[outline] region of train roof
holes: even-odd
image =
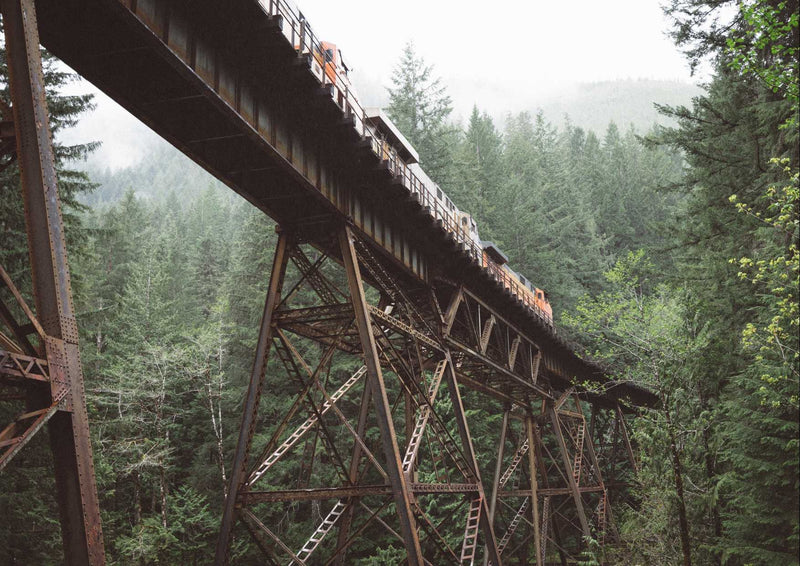
[[[408,164],[416,163],[420,160],[418,153],[385,113],[379,107],[369,107],[364,110],[367,118],[380,129],[397,150],[403,160]]]
[[[499,248],[496,244],[490,241],[480,241],[484,249],[490,256],[493,261],[499,265],[502,265],[507,263],[509,259]]]

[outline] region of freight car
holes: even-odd
[[[362,108],[349,79],[349,69],[344,63],[341,51],[333,43],[317,40],[303,15],[287,0],[278,0],[281,10],[290,10],[289,26],[283,30],[299,54],[306,57],[311,70],[345,115],[350,118],[357,132],[371,142],[373,151],[410,192],[416,195],[433,216],[462,244],[478,265],[503,286],[537,317],[554,330],[552,309],[546,292],[535,286],[523,275],[513,270],[508,263],[508,258],[494,243],[480,239],[477,223],[468,212],[461,211],[440,186],[429,177],[419,164],[419,154],[385,113],[379,108]]]

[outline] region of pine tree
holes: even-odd
[[[18,166],[14,161],[0,171],[0,239],[4,244],[0,251],[0,262],[23,289],[27,288],[26,278],[18,276],[28,272],[28,252]],[[73,255],[81,253],[80,243],[85,240],[77,213],[84,209],[78,199],[95,188],[85,173],[73,168],[76,162],[84,158],[97,147],[96,142],[69,146],[55,143],[53,147],[56,164],[58,186],[66,232],[68,248]],[[76,80],[77,76],[65,70],[52,55],[42,49],[42,60],[50,125],[54,139],[60,131],[75,126],[81,114],[93,109],[92,95],[64,95],[59,92],[65,85]],[[11,108],[11,98],[5,47],[0,48],[0,101],[7,108]],[[80,274],[75,274],[78,280],[72,284],[79,284]]]
[[[392,87],[388,89],[390,102],[386,109],[388,115],[419,153],[421,166],[430,177],[446,189],[450,185],[452,175],[450,169],[454,149],[457,138],[457,130],[447,122],[452,111],[451,100],[439,78],[434,78],[432,66],[426,64],[422,57],[417,56],[412,42],[404,47],[403,53],[392,77]]]
[[[712,552],[709,562],[735,564],[797,564],[797,417],[782,408],[796,389],[797,375],[771,383],[776,369],[765,370],[764,360],[775,358],[774,345],[759,352],[741,341],[750,328],[761,326],[773,315],[776,302],[774,293],[753,292],[760,288],[738,277],[738,258],[759,258],[769,249],[758,217],[764,218],[773,202],[765,196],[782,174],[769,164],[771,158],[786,159],[790,171],[796,171],[800,157],[796,129],[783,126],[797,118],[797,98],[792,96],[797,80],[797,2],[754,1],[741,4],[731,19],[722,17],[733,2],[673,0],[667,10],[674,18],[673,36],[695,65],[712,55],[715,73],[705,95],[695,100],[692,108],[663,108],[664,112],[678,119],[680,127],[662,132],[659,139],[684,151],[689,165],[684,189],[689,201],[676,248],[679,252],[676,274],[691,290],[688,300],[695,317],[707,322],[712,339],[696,358],[694,372],[700,384],[698,403],[707,416],[704,451],[707,478],[700,487],[712,493],[696,511],[708,528],[697,535]],[[740,214],[730,200],[731,195],[752,214]],[[776,396],[780,399],[778,407],[770,407]],[[791,337],[797,343],[796,325]]]
[[[485,112],[481,114],[475,106],[470,117],[468,127],[457,149],[455,161],[458,166],[458,171],[450,185],[450,195],[459,208],[469,212],[485,232],[482,237],[491,239],[491,226],[497,221],[494,217],[499,196],[499,187],[502,182],[502,163],[503,141],[492,120]]]

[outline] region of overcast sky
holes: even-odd
[[[457,117],[466,115],[474,104],[492,113],[533,109],[538,102],[575,88],[578,83],[631,78],[643,78],[698,82],[689,75],[688,65],[667,36],[668,23],[662,13],[659,0],[494,0],[485,3],[444,0],[404,0],[394,3],[371,0],[295,0],[319,38],[338,44],[348,65],[354,69],[353,78],[365,106],[383,103],[386,88],[406,42],[413,41],[417,53],[434,66],[434,74],[441,77],[454,103]],[[97,96],[98,109],[63,139],[70,141],[103,140],[104,146],[99,157],[116,167],[132,164],[141,155],[140,148],[149,137],[148,131],[103,96]],[[75,85],[78,90],[89,91],[88,85]]]
[[[630,78],[648,78],[690,80],[687,65],[665,34],[668,25],[657,0],[572,0],[568,2],[553,0],[496,0],[481,2],[465,2],[434,0],[404,0],[392,6],[372,0],[299,0],[298,5],[312,24],[317,35],[339,45],[351,66],[387,82],[404,45],[413,40],[418,52],[447,80],[472,81],[498,85],[499,90],[520,89],[534,93],[558,88],[568,83]]]

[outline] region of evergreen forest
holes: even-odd
[[[660,405],[629,421],[641,468],[631,484],[632,498],[614,510],[621,541],[612,548],[589,550],[583,564],[764,566],[800,564],[800,356],[798,349],[800,256],[798,252],[800,143],[798,136],[798,0],[670,0],[665,7],[673,40],[692,65],[713,64],[713,77],[687,105],[659,105],[657,111],[674,125],[646,130],[613,121],[596,131],[566,120],[556,126],[541,112],[510,113],[499,122],[476,106],[465,124],[453,123],[450,97],[433,70],[409,44],[397,60],[386,112],[419,152],[421,165],[461,209],[473,214],[483,239],[493,241],[507,254],[511,265],[549,293],[559,334],[580,345],[580,355],[601,362],[615,378],[647,387],[659,397]],[[140,164],[124,169],[86,172],[84,158],[97,148],[87,145],[55,147],[81,345],[106,552],[109,565],[211,565],[277,237],[273,221],[166,145],[156,146]],[[0,475],[0,565],[46,565],[63,563],[50,448],[42,433]],[[17,164],[12,163],[0,172],[0,263],[30,301],[30,271]],[[91,97],[60,93],[73,77],[44,53],[51,125],[55,134],[74,125],[93,104]],[[259,416],[266,423],[284,413],[294,398],[281,395],[281,371],[268,371]],[[357,549],[347,556],[352,565],[402,564],[402,554],[387,541],[380,552]],[[232,564],[261,564],[260,551],[247,537],[237,537]],[[1,98],[10,104],[4,52],[0,57]],[[476,429],[476,448],[491,463],[494,440],[483,442]],[[0,421],[9,422],[18,406],[0,400]]]

